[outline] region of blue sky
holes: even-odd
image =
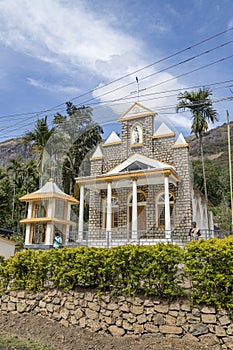
[[[233,0],[133,0],[87,0],[83,1],[73,0],[0,0],[0,142],[10,138],[22,136],[25,132],[33,129],[37,119],[47,115],[50,123],[56,112],[65,113],[65,101],[71,101],[78,106],[83,104],[92,106],[94,119],[104,127],[106,137],[112,129],[119,131],[119,126],[115,122],[118,116],[126,110],[137,98],[137,88],[136,75],[139,80],[140,102],[146,106],[153,108],[158,112],[157,123],[165,122],[173,129],[186,135],[190,133],[191,120],[189,112],[176,114],[177,95],[182,89],[193,90],[193,86],[210,86],[213,92],[214,108],[219,112],[219,121],[215,126],[225,123],[227,108],[233,121],[232,101],[228,98],[233,95],[233,42]],[[194,47],[194,45],[224,31],[225,33]],[[171,59],[163,59],[172,55]]]

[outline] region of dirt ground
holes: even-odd
[[[52,349],[61,350],[145,350],[194,350],[221,349],[209,345],[187,339],[156,337],[147,337],[143,336],[139,337],[122,337],[116,338],[109,335],[106,335],[91,333],[75,326],[67,328],[60,324],[43,317],[23,314],[10,314],[0,314],[0,332],[1,336],[16,336],[42,344],[50,345]],[[5,350],[10,348],[0,346],[0,350]],[[17,350],[23,348],[15,348],[13,349]]]

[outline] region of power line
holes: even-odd
[[[187,51],[192,49],[205,43],[220,36],[229,32],[233,30],[233,27],[231,27],[227,29],[211,36],[185,48],[163,58],[143,67],[125,75],[113,80],[110,82],[96,88],[88,91],[75,97],[71,99],[68,100],[72,102],[77,99],[99,90],[105,88],[110,85],[128,77],[136,74],[155,65],[165,61]],[[62,102],[62,103],[47,109],[42,110],[38,111],[28,112],[17,114],[10,114],[7,116],[21,116],[25,115],[42,114],[53,111],[62,106],[67,102]],[[129,85],[134,83],[133,82],[129,84]]]

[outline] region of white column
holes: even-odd
[[[30,240],[31,224],[27,224],[26,227],[25,241],[25,245],[30,245],[30,243],[31,245]],[[27,217],[28,219],[32,218],[32,214],[33,202],[29,202],[28,209]]]
[[[55,223],[51,222],[47,224],[46,228],[46,232],[45,245],[51,245],[53,244],[54,234],[54,224]],[[53,219],[55,215],[55,199],[51,199],[49,200],[48,209],[48,218],[52,218]]]
[[[113,182],[109,181],[107,183],[107,205],[106,226],[106,232],[109,236],[108,235],[109,242],[111,241],[112,217],[112,183]]]
[[[132,216],[132,238],[133,240],[137,240],[137,215],[138,217],[137,212],[137,178],[133,178],[132,181]]]
[[[69,236],[69,231],[70,225],[66,225],[65,236],[65,240],[64,238],[65,245],[67,245]],[[67,211],[66,220],[69,221],[70,219],[71,207],[71,203],[68,202],[67,205]]]
[[[83,239],[83,233],[84,215],[84,185],[80,185],[80,195],[79,212],[79,218],[78,235],[78,242],[81,242]]]
[[[166,239],[170,241],[171,239],[171,229],[170,214],[170,210],[169,193],[169,174],[164,174],[164,179],[165,197],[165,231]]]

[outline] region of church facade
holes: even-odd
[[[192,180],[192,173],[189,156],[189,147],[182,134],[178,136],[165,123],[161,123],[157,130],[154,130],[155,117],[159,122],[159,118],[156,112],[136,101],[118,120],[121,125],[121,137],[114,132],[101,144],[97,147],[91,158],[91,176],[79,177],[76,180],[80,189],[79,220],[79,241],[83,241],[84,231],[83,215],[84,211],[84,202],[88,191],[89,209],[89,218],[88,235],[95,240],[104,239],[106,232],[109,241],[135,241],[139,239],[143,242],[156,241],[188,241],[188,233],[192,221],[198,219],[202,228],[208,228],[208,212],[206,203],[198,191],[193,191]]]

